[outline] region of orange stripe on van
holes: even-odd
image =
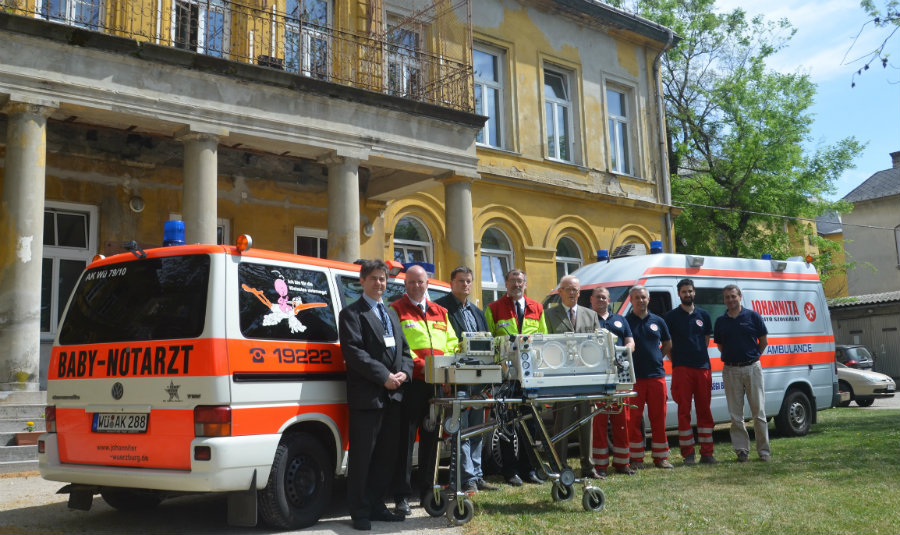
[[[731,270],[704,268],[663,267],[653,267],[645,269],[644,276],[663,276],[665,275],[678,276],[710,277],[717,278],[746,279],[798,280],[820,281],[817,273],[794,273],[770,271]]]
[[[104,378],[219,376],[228,374],[227,359],[213,355],[225,356],[225,339],[187,339],[175,340],[107,343],[88,345],[55,346],[52,350],[48,373],[48,380]]]
[[[819,351],[821,352],[799,353],[790,353],[771,355],[762,355],[761,361],[763,368],[781,367],[803,365],[822,364],[833,363],[835,354],[831,351]],[[717,358],[710,358],[711,371],[721,371],[724,367],[722,361]],[[663,362],[666,374],[670,375],[672,371],[672,362],[667,359]]]
[[[146,468],[189,470],[191,463],[191,451],[190,444],[194,437],[193,410],[177,410],[155,409],[150,412],[147,433],[96,433],[91,431],[93,414],[81,409],[58,408],[56,412],[60,461],[64,463]]]
[[[348,418],[349,411],[346,403],[330,404],[292,405],[259,407],[234,407],[232,411],[232,434],[236,436],[268,434],[278,433],[285,424],[294,420],[297,416],[314,413],[323,414],[335,422],[342,437],[347,441]]]

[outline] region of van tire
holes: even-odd
[[[124,512],[134,512],[145,511],[156,508],[160,504],[164,497],[159,491],[140,489],[113,487],[102,487],[100,493],[105,502],[116,510]]]
[[[792,437],[805,436],[809,432],[812,419],[811,402],[805,393],[799,390],[789,390],[783,401],[780,412],[775,418],[775,423],[777,431],[783,436]]]
[[[307,527],[316,523],[330,502],[334,478],[334,471],[326,451],[320,442],[311,434],[301,432],[284,436],[277,447],[266,487],[258,491],[259,512],[264,523],[271,527],[283,529],[298,529]]]

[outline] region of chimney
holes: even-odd
[[[894,152],[890,153],[890,154],[892,161],[892,168],[900,168],[900,151],[896,151],[898,152]]]

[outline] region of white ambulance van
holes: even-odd
[[[348,446],[345,366],[338,340],[338,311],[362,296],[358,265],[248,248],[251,241],[242,235],[237,246],[187,245],[129,252],[93,261],[81,276],[66,308],[52,351],[48,380],[47,432],[39,441],[39,469],[45,479],[70,483],[61,492],[69,493],[69,507],[88,510],[96,493],[114,508],[124,511],[153,508],[166,497],[195,492],[228,493],[228,523],[247,526],[261,521],[276,528],[299,528],[314,524],[331,500],[333,479],[346,472]],[[404,293],[399,263],[393,262],[385,300],[390,301]],[[431,281],[431,298],[438,298],[450,291],[445,283]]]
[[[765,409],[767,416],[774,417],[776,428],[783,436],[804,436],[817,418],[817,412],[837,405],[839,398],[834,356],[835,344],[829,313],[821,282],[814,267],[804,261],[764,260],[698,256],[660,253],[647,255],[621,257],[584,266],[571,273],[579,278],[581,285],[579,304],[590,307],[590,296],[594,287],[603,286],[610,290],[610,309],[624,316],[632,309],[627,295],[631,286],[642,283],[650,293],[650,312],[662,316],[681,303],[675,286],[680,279],[691,278],[695,285],[695,305],[706,310],[714,322],[725,312],[722,291],[727,284],[737,284],[741,289],[744,306],[761,314],[768,330],[768,346],[761,359],[766,393]],[[717,424],[730,422],[721,374],[722,366],[717,345],[711,340],[709,350],[712,374],[712,415]],[[670,398],[667,413],[667,428],[677,429],[677,406]],[[554,290],[544,304],[551,306],[560,299]],[[671,388],[671,363],[666,357],[667,384]],[[746,415],[749,419],[749,407],[745,405]]]

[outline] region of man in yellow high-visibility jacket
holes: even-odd
[[[412,353],[414,364],[412,379],[404,395],[404,411],[408,426],[408,435],[405,439],[405,448],[401,446],[393,486],[397,513],[410,514],[409,499],[415,490],[420,497],[433,485],[434,464],[436,459],[437,438],[434,431],[429,432],[422,427],[434,390],[433,386],[426,383],[424,372],[426,360],[430,356],[456,352],[458,345],[457,336],[448,318],[446,309],[427,299],[428,277],[422,266],[412,266],[407,270],[405,281],[406,294],[390,305],[398,316],[402,330]],[[419,437],[419,476],[414,488],[411,478],[412,458],[412,449],[418,431]]]

